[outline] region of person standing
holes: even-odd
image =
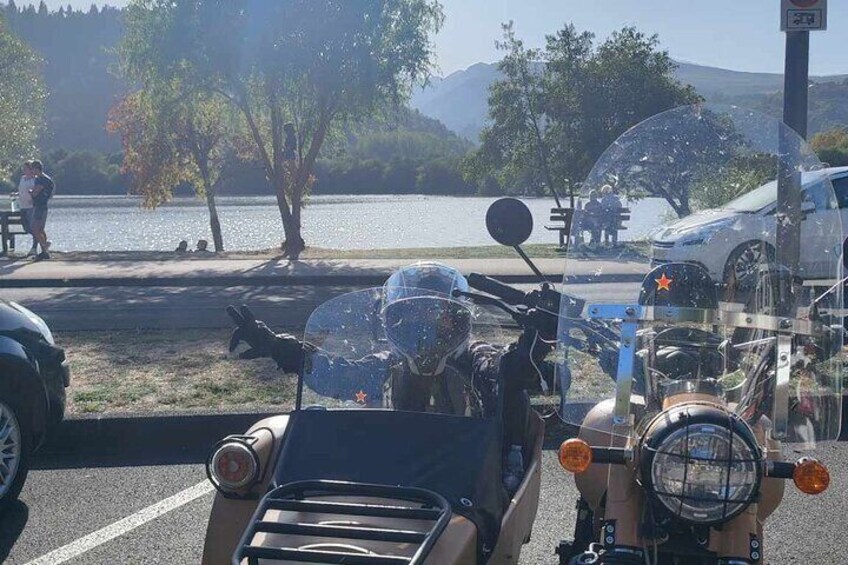
[[[23,229],[32,236],[32,245],[27,257],[36,255],[37,251],[37,242],[33,228],[33,201],[31,191],[34,187],[35,176],[30,161],[24,161],[22,169],[23,173],[19,182],[18,189],[18,201],[21,212]]]
[[[48,252],[50,245],[48,241],[45,229],[48,211],[48,203],[55,189],[55,185],[52,179],[48,175],[44,174],[43,165],[39,160],[32,161],[32,169],[35,175],[34,186],[31,191],[33,203],[33,233],[42,250],[36,257],[37,260],[43,260],[51,258]]]

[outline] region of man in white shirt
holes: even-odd
[[[35,183],[35,177],[30,160],[23,163],[23,174],[19,182],[18,189],[18,200],[22,215],[22,221],[24,229],[29,234],[33,234],[32,224],[33,218],[33,201],[31,191],[34,187]],[[37,241],[34,235],[32,237],[32,246],[27,256],[34,256],[37,252]]]

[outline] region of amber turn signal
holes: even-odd
[[[793,480],[798,489],[804,493],[809,494],[819,494],[823,492],[828,488],[830,480],[829,472],[825,465],[814,459],[808,457],[799,459],[793,472]]]
[[[565,470],[574,473],[581,473],[587,470],[592,462],[592,451],[590,446],[584,441],[580,439],[575,438],[564,441],[559,448],[559,459],[560,463]]]

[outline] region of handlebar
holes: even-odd
[[[516,305],[525,303],[526,294],[521,291],[494,279],[477,273],[473,273],[468,276],[469,285],[476,289],[500,298],[509,304]]]

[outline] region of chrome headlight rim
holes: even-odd
[[[737,415],[713,405],[701,404],[683,404],[671,408],[657,415],[648,425],[639,445],[639,464],[641,484],[652,504],[662,515],[685,524],[695,526],[711,526],[726,523],[745,511],[759,496],[763,473],[763,455],[762,450],[751,428]],[[680,495],[667,492],[658,492],[654,482],[654,462],[657,454],[680,458],[682,463],[699,458],[689,455],[679,455],[662,449],[665,442],[689,427],[712,427],[727,435],[735,448],[737,439],[750,455],[746,458],[731,458],[734,462],[753,466],[753,482],[745,485],[749,488],[747,495],[737,499],[730,495],[715,500],[723,506],[722,514],[714,519],[693,518],[682,513],[682,503],[680,511],[674,512],[662,498],[679,498],[692,501],[697,499],[685,496],[685,485]]]

